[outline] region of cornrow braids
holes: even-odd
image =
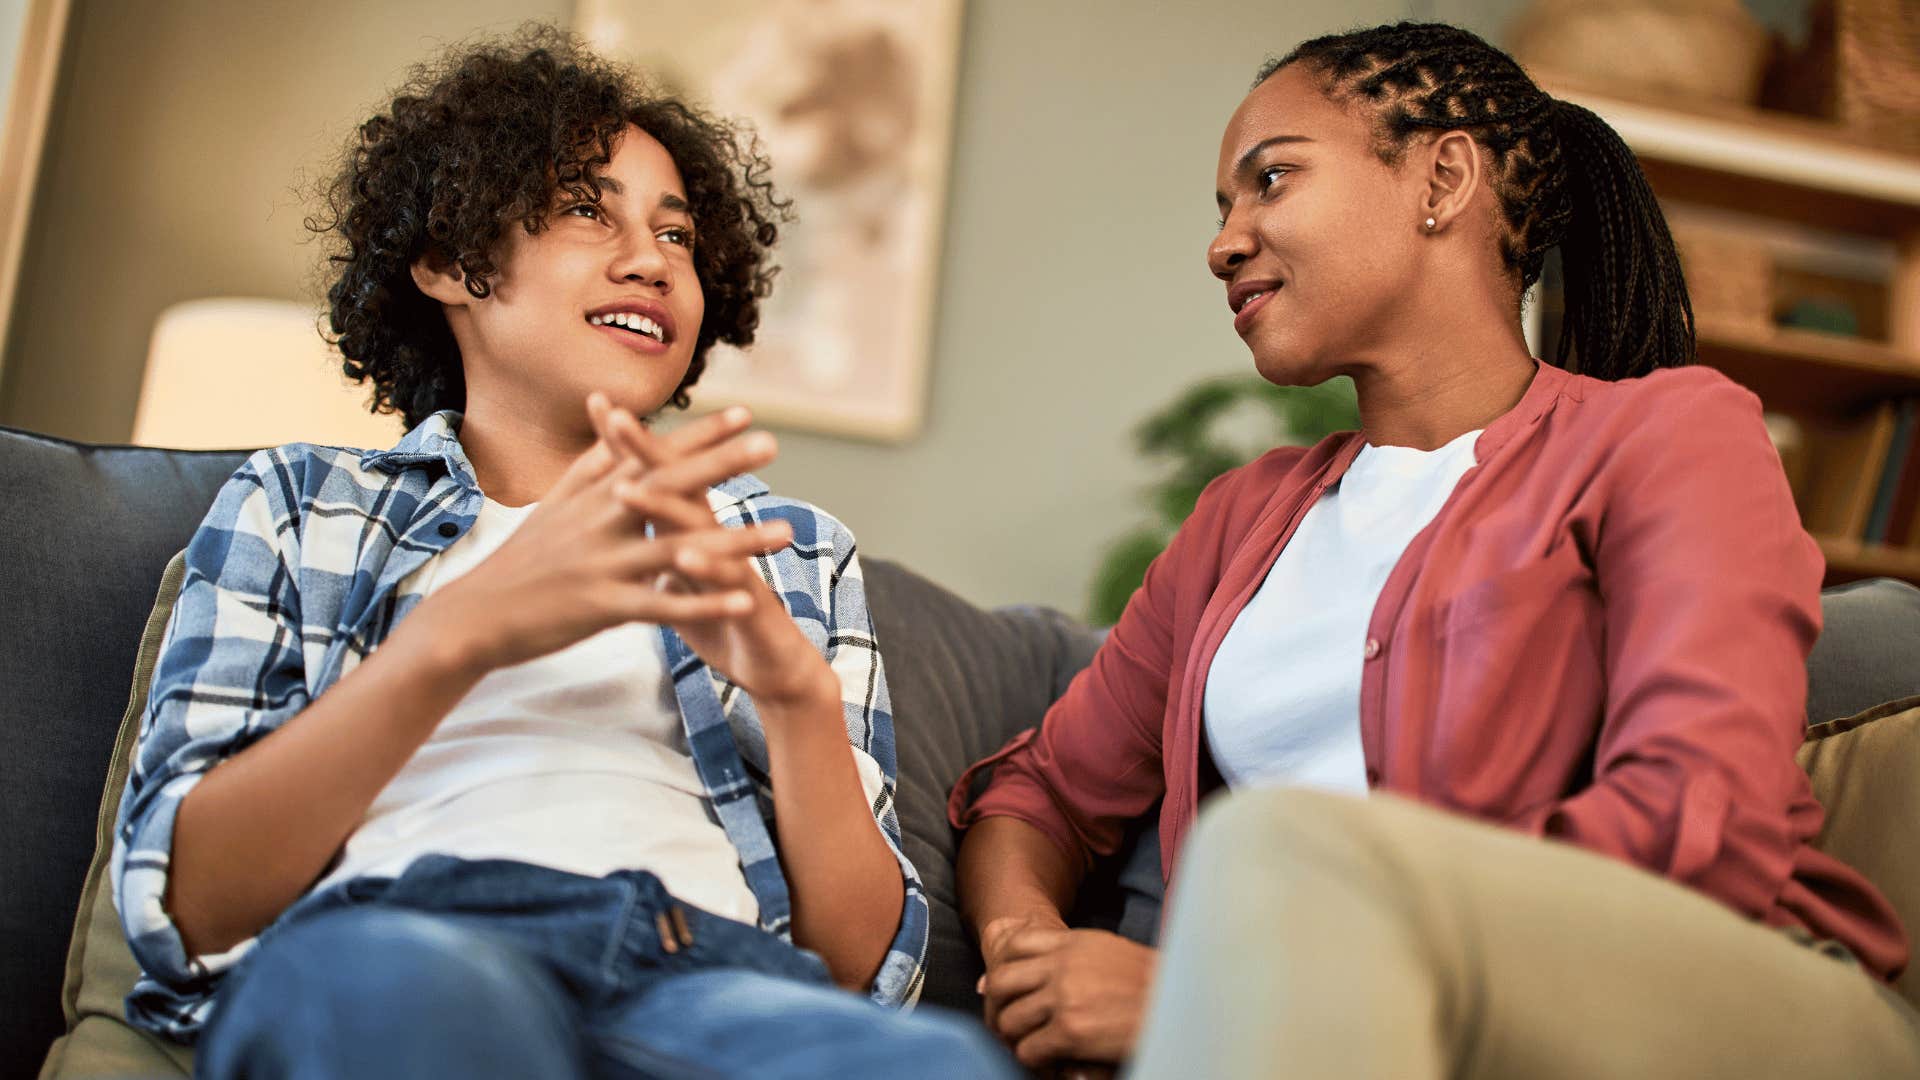
[[[1387,165],[1398,166],[1411,142],[1422,133],[1467,131],[1490,157],[1492,182],[1502,222],[1500,257],[1523,291],[1539,279],[1547,251],[1559,246],[1566,279],[1566,315],[1554,362],[1560,366],[1604,379],[1621,379],[1694,361],[1693,317],[1677,255],[1663,217],[1637,160],[1615,131],[1593,113],[1545,94],[1512,58],[1466,30],[1442,24],[1404,22],[1310,40],[1259,70],[1255,87],[1292,63],[1307,62],[1324,75],[1329,96],[1362,101],[1375,112],[1375,152]]]

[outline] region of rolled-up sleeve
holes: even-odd
[[[896,803],[897,765],[895,733],[884,669],[865,595],[864,579],[851,533],[838,523],[829,520],[835,564],[828,590],[829,639],[824,653],[842,688],[844,718],[867,803],[900,868],[904,890],[902,917],[886,956],[868,989],[873,1000],[899,1008],[916,1002],[922,987],[931,913],[921,879],[904,851]]]
[[[1604,609],[1606,697],[1591,786],[1527,814],[1520,827],[1614,856],[1703,891],[1751,918],[1768,914],[1792,874],[1813,797],[1793,754],[1803,738],[1807,656],[1820,629],[1821,554],[1803,529],[1754,396],[1712,372],[1687,373],[1667,408],[1621,438],[1594,550],[1596,582]]]
[[[228,967],[252,942],[248,941],[218,955],[190,955],[167,907],[174,826],[181,803],[209,770],[304,708],[308,700],[301,646],[297,588],[288,557],[297,526],[284,474],[263,451],[227,481],[186,550],[183,582],[158,655],[133,762],[118,813],[110,870],[114,898],[130,948],[145,973],[166,988],[187,988]]]

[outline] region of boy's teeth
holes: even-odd
[[[646,335],[658,341],[664,342],[664,331],[657,323],[646,317],[632,312],[621,312],[605,315],[590,315],[587,320],[592,326],[613,325]]]

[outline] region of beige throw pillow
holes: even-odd
[[[1911,934],[1920,934],[1920,696],[1889,703],[1856,715],[1811,726],[1796,758],[1811,778],[1815,794],[1828,813],[1817,847],[1859,870],[1886,896]],[[1905,999],[1920,1009],[1920,964],[1910,964],[1894,987]]]
[[[41,1080],[64,1078],[191,1076],[193,1055],[187,1048],[134,1028],[125,1021],[124,1002],[140,972],[126,942],[111,893],[108,869],[118,805],[125,785],[161,639],[184,577],[184,553],[175,555],[163,573],[155,604],[141,639],[129,698],[113,751],[97,821],[96,846],[80,898],[61,994],[67,1033],[53,1044],[41,1073]]]

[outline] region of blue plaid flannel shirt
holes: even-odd
[[[212,767],[277,728],[356,666],[421,599],[398,593],[398,583],[470,529],[483,499],[456,435],[460,415],[446,411],[427,418],[389,451],[360,451],[296,444],[258,452],[225,484],[187,549],[185,578],[157,662],[132,768],[119,812],[111,868],[114,897],[142,977],[128,999],[128,1016],[138,1025],[184,1042],[192,1040],[208,1016],[219,979],[253,947],[252,939],[216,955],[189,955],[165,906],[174,821],[183,798]],[[757,562],[760,572],[841,680],[847,733],[873,815],[899,862],[906,895],[901,924],[869,992],[882,1004],[908,1006],[919,996],[929,925],[927,899],[903,851],[895,805],[896,755],[889,701],[852,536],[838,521],[806,503],[774,497],[759,480],[742,475],[709,491],[716,518],[729,527],[779,519],[792,525],[793,545]],[[713,813],[740,853],[744,876],[759,902],[761,928],[790,941],[790,898],[771,834],[772,806],[765,736],[750,697],[701,662],[671,630],[661,628],[692,755]]]

